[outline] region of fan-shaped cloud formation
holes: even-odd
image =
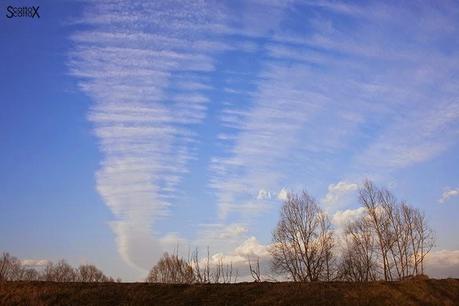
[[[92,5],[80,22],[87,26],[87,30],[80,31],[71,36],[76,48],[71,52],[70,69],[72,74],[80,78],[80,87],[94,102],[88,117],[93,124],[103,157],[100,168],[96,175],[97,189],[117,219],[110,224],[116,236],[119,252],[125,260],[135,266],[147,269],[152,261],[168,245],[154,232],[153,223],[159,218],[166,216],[177,186],[186,172],[188,161],[193,158],[192,144],[197,136],[189,128],[205,119],[208,100],[204,92],[211,88],[206,80],[206,73],[215,69],[211,55],[213,51],[227,48],[226,44],[209,41],[202,36],[212,19],[218,17],[207,5],[198,1],[191,1],[184,3],[136,3],[113,1],[103,1]]]

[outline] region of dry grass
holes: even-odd
[[[451,279],[437,280],[409,280],[398,282],[347,283],[343,282],[315,283],[249,283],[227,284],[193,285],[177,285],[134,283],[60,283],[38,282],[22,282],[0,283],[0,305],[155,305],[314,305],[459,305],[459,279]]]

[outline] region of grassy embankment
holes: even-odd
[[[449,279],[439,280],[431,279],[429,280],[410,280],[398,282],[347,283],[343,282],[315,283],[249,283],[227,284],[193,285],[177,285],[134,283],[100,283],[96,284],[82,283],[18,282],[0,283],[0,305],[149,305],[308,305],[459,305],[459,279]]]

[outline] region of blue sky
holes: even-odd
[[[431,262],[437,264],[432,274],[459,273],[459,153],[459,5],[455,1],[389,2],[280,1],[154,1],[147,3],[124,1],[19,1],[21,5],[40,5],[40,19],[0,17],[1,58],[0,141],[0,247],[24,259],[66,259],[75,264],[91,261],[108,273],[129,280],[141,280],[160,254],[180,244],[182,249],[210,246],[213,255],[237,261],[249,254],[265,256],[284,192],[306,189],[322,204],[337,228],[360,212],[355,190],[368,177],[425,212],[438,238]],[[10,3],[3,2],[3,13]]]

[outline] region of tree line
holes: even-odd
[[[337,236],[328,217],[309,194],[304,192],[300,195],[289,195],[281,210],[281,216],[273,235],[273,243],[271,249],[274,270],[285,274],[294,281],[319,281],[342,280],[349,281],[400,280],[424,274],[424,259],[434,245],[434,237],[424,214],[418,209],[398,200],[389,190],[375,186],[372,182],[367,180],[359,190],[359,202],[364,209],[364,213],[356,219],[347,223],[340,241],[341,245],[337,243]]]
[[[272,243],[269,249],[272,259],[272,271],[283,278],[298,282],[331,281],[339,280],[343,281],[364,282],[379,280],[390,281],[399,280],[424,275],[424,263],[426,256],[434,246],[434,235],[423,212],[396,198],[389,190],[378,187],[367,179],[359,190],[358,201],[364,209],[362,214],[355,219],[348,221],[342,233],[337,233],[328,216],[320,207],[315,199],[305,191],[300,194],[289,193],[281,208],[279,221],[272,234]],[[206,259],[199,259],[197,249],[188,260],[178,256],[178,252],[172,255],[166,253],[151,270],[146,280],[148,282],[173,283],[224,283],[236,281],[238,273],[233,271],[232,263],[224,265],[222,261],[215,265],[209,265],[209,251]],[[254,281],[262,281],[259,257],[254,261],[248,258],[248,269]]]
[[[340,233],[334,228],[327,213],[321,209],[316,200],[305,191],[299,194],[289,193],[281,208],[279,221],[272,233],[272,243],[269,248],[272,272],[283,279],[299,282],[330,281],[338,280],[356,282],[364,282],[380,280],[393,281],[424,275],[424,263],[426,256],[434,246],[434,235],[423,212],[396,198],[388,189],[378,187],[367,179],[359,189],[358,198],[359,203],[364,210],[358,217],[347,222]],[[152,268],[145,281],[155,283],[232,283],[238,280],[239,273],[232,263],[224,263],[222,258],[216,263],[211,263],[209,248],[207,250],[207,256],[201,257],[197,249],[186,258],[179,256],[178,248],[172,255],[166,252]],[[63,259],[55,263],[49,262],[39,270],[22,264],[20,260],[8,253],[3,253],[0,259],[0,281],[43,281],[66,282],[111,282],[115,281],[93,265],[84,265],[74,268]],[[247,258],[247,268],[252,279],[257,282],[268,279],[261,274],[260,259]],[[271,276],[268,280],[277,280]]]
[[[106,276],[105,274],[94,265],[88,264],[81,265],[76,268],[73,267],[64,260],[61,260],[56,263],[48,262],[42,267],[38,269],[25,265],[17,258],[4,251],[0,259],[0,281],[39,281],[62,282],[114,282],[115,280],[111,277]],[[121,278],[115,281],[120,282]]]

